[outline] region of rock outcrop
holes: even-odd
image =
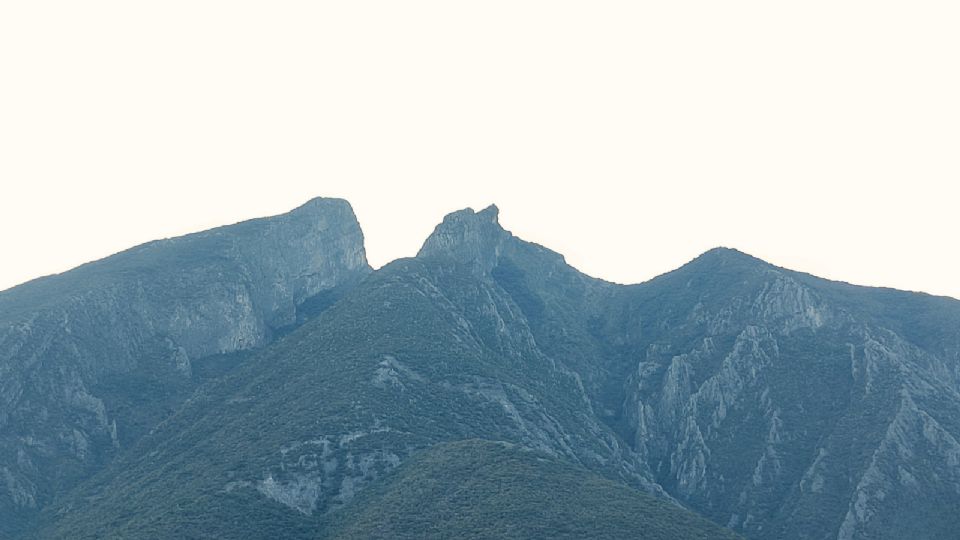
[[[617,285],[583,275],[547,248],[521,240],[499,227],[497,207],[452,213],[438,226],[415,258],[398,260],[367,276],[319,316],[253,354],[241,366],[196,389],[189,399],[169,406],[173,414],[141,420],[152,428],[133,449],[111,462],[44,513],[44,536],[68,538],[112,534],[125,537],[240,536],[314,537],[348,505],[363,505],[364,492],[424,455],[425,449],[469,438],[505,442],[687,507],[747,537],[864,539],[883,537],[931,539],[955,536],[960,483],[960,301],[918,294],[851,286],[779,268],[732,249],[716,248],[670,273],[638,285]],[[104,309],[49,310],[52,330],[45,339],[2,338],[2,353],[42,375],[3,387],[4,410],[22,415],[6,425],[71,418],[7,438],[0,479],[10,506],[33,509],[50,499],[27,472],[48,455],[60,463],[96,463],[125,443],[124,417],[111,375],[123,373],[123,383],[163,380],[170,393],[200,365],[197,357],[267,344],[275,328],[297,323],[304,306],[326,306],[333,299],[309,300],[367,273],[361,252],[344,243],[339,250],[344,265],[287,275],[263,262],[245,271],[228,270],[177,302],[159,295],[178,288],[171,278],[152,276],[135,283],[162,283],[128,303],[164,311],[145,320],[117,302]],[[107,360],[88,353],[89,335],[101,340],[100,327],[123,329]],[[8,324],[9,332],[21,332],[32,319],[24,316]],[[197,285],[212,267],[194,264],[195,274]],[[315,267],[293,255],[265,255]],[[232,259],[216,248],[217,261]]]
[[[260,347],[270,342],[279,330],[294,326],[306,316],[301,307],[340,293],[369,272],[360,228],[347,201],[317,198],[287,214],[245,222],[173,239],[151,242],[60,275],[42,278],[0,293],[0,516],[0,537],[7,533],[65,488],[108,462],[120,447],[131,444],[165,414],[194,386],[193,367],[197,359]]]

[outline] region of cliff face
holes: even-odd
[[[595,413],[580,374],[541,351],[524,311],[493,275],[509,276],[518,292],[524,285],[518,269],[494,271],[504,251],[540,260],[543,255],[566,274],[561,257],[538,246],[521,242],[502,230],[488,212],[468,212],[444,222],[417,258],[396,261],[372,274],[323,314],[262,351],[216,383],[203,387],[131,452],[94,477],[55,510],[50,537],[94,537],[104,533],[102,523],[123,522],[115,534],[126,537],[187,537],[193,529],[218,537],[238,537],[248,530],[275,531],[287,538],[311,537],[356,497],[422,449],[440,443],[471,438],[511,442],[563,461],[574,463],[631,487],[663,495],[642,460]],[[605,286],[588,278],[558,274],[557,280],[583,280],[583,286]],[[197,520],[188,523],[177,518],[187,504]],[[184,476],[151,474],[158,469],[191,471]],[[461,251],[460,239],[474,244]]]
[[[756,538],[873,538],[892,533],[895,537],[934,538],[948,536],[957,523],[951,512],[936,510],[960,503],[956,446],[960,408],[957,373],[958,301],[847,286],[780,269],[731,250],[709,253],[680,270],[628,292],[619,305],[639,327],[639,338],[615,352],[625,374],[622,390],[624,434],[644,457],[666,490],[718,522]],[[906,313],[922,313],[923,331]],[[889,318],[889,312],[900,309],[899,322]]]
[[[719,248],[670,273],[640,285],[621,286],[590,279],[566,265],[557,253],[520,241],[498,228],[495,208],[476,213],[460,212],[450,215],[427,242],[420,257],[447,257],[468,265],[479,279],[489,276],[522,320],[535,351],[578,377],[593,415],[622,438],[626,450],[667,494],[724,525],[755,538],[871,538],[894,533],[900,537],[937,538],[951,535],[958,523],[949,507],[960,504],[960,464],[957,460],[960,408],[960,301],[897,291],[849,286],[776,267],[735,250]]]
[[[7,426],[42,426],[12,437],[0,471],[11,506],[41,506],[49,495],[35,488],[98,469],[43,515],[43,537],[181,537],[190,535],[316,537],[350,505],[360,515],[377,515],[356,496],[403,468],[428,447],[471,438],[509,442],[695,510],[715,522],[752,538],[942,538],[954,535],[960,485],[960,301],[910,293],[850,286],[779,268],[734,250],[715,249],[673,272],[639,285],[616,285],[581,274],[548,248],[522,241],[500,227],[493,208],[452,213],[438,226],[416,258],[397,260],[350,287],[367,269],[348,227],[311,247],[282,248],[282,238],[310,238],[309,227],[289,236],[276,236],[291,226],[241,225],[229,235],[202,233],[203,256],[180,265],[172,277],[152,273],[125,294],[131,300],[75,313],[27,348],[7,337],[0,349],[34,371],[22,370],[10,411],[20,415]],[[206,355],[235,351],[267,344],[183,400]],[[37,463],[78,463],[87,468],[33,481]],[[331,307],[272,344],[271,335],[332,303]],[[132,431],[139,444],[102,467]],[[90,353],[91,335],[113,348],[108,359]],[[102,336],[98,331],[122,328],[121,340]],[[331,259],[303,257],[303,252],[339,254]],[[150,259],[135,274],[166,265]],[[220,263],[214,280],[209,254]],[[295,265],[324,270],[284,271]],[[11,330],[31,320],[19,315]]]
[[[351,286],[369,272],[359,225],[346,201],[317,199],[285,215],[245,222],[175,239],[152,242],[56,276],[38,279],[0,294],[0,515],[8,528],[49,502],[54,494],[110,460],[118,449],[133,442],[194,386],[193,365],[198,359],[262,346],[271,341],[277,330],[297,324],[300,305]]]

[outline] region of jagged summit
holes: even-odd
[[[496,205],[491,205],[478,212],[468,208],[448,214],[425,242],[417,256],[422,258],[443,257],[451,257],[461,263],[474,266],[478,273],[489,272],[495,265],[505,240],[513,236],[501,227],[498,220],[499,210]]]
[[[155,277],[187,275],[193,270],[203,273],[211,261],[243,261],[258,268],[251,275],[270,275],[277,270],[288,278],[311,282],[303,293],[293,291],[299,300],[339,281],[344,274],[369,272],[362,230],[349,202],[343,199],[316,197],[294,209],[278,215],[251,219],[181,236],[151,241],[85,264],[63,273],[39,278],[0,292],[0,322],[14,313],[32,311],[41,306],[62,303],[64,299],[84,291],[118,285],[128,278],[136,278],[139,272],[148,272]],[[321,278],[329,270],[332,274]]]
[[[479,211],[476,211],[470,207],[448,213],[444,218],[440,226],[458,223],[467,223],[475,225],[493,224],[499,227],[499,209],[494,203]]]
[[[478,214],[486,216],[491,216],[493,221],[498,223],[499,213],[499,209],[496,204],[492,204],[487,207],[479,212]]]
[[[340,215],[345,203],[317,198],[300,209],[302,217],[265,218],[183,241],[159,243],[91,291],[77,294],[67,287],[45,293],[59,303],[24,316],[0,333],[0,473],[0,538],[44,538],[270,537],[305,538],[369,537],[372,530],[394,538],[420,538],[426,530],[457,536],[504,537],[517,530],[504,516],[536,521],[534,537],[585,536],[572,527],[609,528],[611,517],[639,517],[585,475],[665,496],[753,539],[841,538],[859,540],[888,536],[923,540],[955,537],[960,500],[959,419],[960,302],[850,286],[776,267],[732,248],[711,249],[672,273],[630,287],[593,280],[565,263],[562,256],[502,229],[497,207],[448,214],[425,243],[418,259],[368,273],[360,258],[361,236]],[[550,461],[530,460],[495,441],[541,452]],[[511,460],[529,473],[510,486]],[[72,281],[89,287],[92,272]],[[533,512],[530,501],[548,509],[554,514]],[[674,534],[670,538],[704,538],[717,536]],[[325,218],[309,209],[334,208]],[[0,323],[7,313],[0,294]]]
[[[280,333],[303,322],[371,271],[365,256],[362,232],[349,204],[345,200],[317,198],[285,214],[246,221],[180,237],[149,242],[61,274],[38,279],[0,293],[0,470],[4,479],[0,493],[0,538],[9,538],[53,498],[53,486],[71,486],[138,440],[172,402],[189,392],[197,377],[195,370],[207,357],[264,347]]]
[[[424,243],[417,256],[421,258],[451,258],[463,264],[472,265],[477,275],[488,273],[496,266],[510,239],[517,240],[511,246],[525,245],[539,252],[549,254],[552,261],[567,266],[566,261],[562,255],[542,246],[523,241],[504,229],[499,222],[499,209],[494,203],[478,212],[469,207],[447,214]],[[734,248],[721,246],[710,249],[667,275],[682,272],[737,274],[752,274],[779,269],[770,263]]]

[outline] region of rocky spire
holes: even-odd
[[[478,212],[469,208],[448,214],[425,242],[417,256],[422,258],[445,257],[452,258],[461,263],[473,266],[476,273],[485,274],[495,267],[504,243],[512,235],[501,227],[498,221],[499,210],[494,204]]]

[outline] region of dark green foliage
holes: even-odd
[[[494,279],[511,297],[523,311],[525,316],[534,324],[542,319],[545,309],[545,304],[531,288],[527,282],[525,272],[508,259],[503,259],[492,271],[491,275]]]
[[[733,539],[736,535],[682,508],[603,478],[584,469],[535,452],[504,443],[476,440],[468,440],[435,446],[417,454],[380,484],[364,493],[342,511],[329,529],[331,538],[408,539],[529,539],[533,538],[574,539],[591,538],[661,540],[690,539]]]
[[[731,249],[713,249],[680,269],[640,285],[619,286],[580,274],[553,251],[514,238],[496,224],[496,209],[448,215],[417,258],[395,261],[351,287],[332,290],[303,302],[301,313],[314,317],[301,326],[277,331],[282,338],[260,351],[201,359],[194,364],[195,391],[148,388],[156,373],[136,371],[112,406],[130,418],[136,443],[76,490],[62,491],[43,517],[41,538],[292,538],[337,537],[697,538],[731,535],[717,523],[754,538],[914,537],[941,538],[957,525],[947,509],[960,503],[958,366],[960,302],[839,284],[778,268]],[[667,502],[670,497],[709,519],[711,523]],[[140,392],[154,413],[135,412]],[[654,500],[639,491],[667,496]]]
[[[322,475],[322,489],[336,491],[349,475],[341,466],[354,456],[395,456],[400,460],[415,449],[446,441],[478,436],[536,444],[495,399],[483,397],[482,392],[502,393],[524,417],[535,419],[548,413],[584,460],[613,478],[624,474],[616,463],[605,464],[587,456],[604,452],[601,428],[584,420],[575,378],[552,372],[548,359],[532,356],[521,362],[509,357],[495,330],[474,335],[459,326],[457,315],[428,295],[436,267],[413,260],[394,263],[312,321],[213,383],[205,386],[133,450],[62,503],[56,530],[43,533],[58,537],[98,537],[111,534],[139,538],[203,534],[211,537],[234,538],[238,530],[296,530],[305,524],[323,525],[326,513],[340,506],[335,499],[320,497],[310,517],[293,512],[265,515],[253,511],[237,514],[236,503],[263,498],[255,488],[269,473],[283,478],[281,450],[303,441],[325,439],[335,443],[321,461],[341,467]],[[465,280],[444,290],[461,295],[456,304],[468,313],[484,290]],[[392,383],[375,384],[386,358],[396,359],[399,386]],[[387,470],[379,461],[363,485]],[[336,442],[358,431],[365,435],[344,445]],[[298,472],[315,475],[322,466]]]
[[[58,275],[41,278],[0,293],[0,539],[28,527],[38,511],[127,450],[172,413],[204,381],[230,371],[237,352],[266,345],[282,330],[292,329],[318,313],[370,271],[364,258],[360,228],[346,201],[316,199],[283,216],[258,219],[187,236],[151,242]],[[297,307],[309,300],[305,310]]]

